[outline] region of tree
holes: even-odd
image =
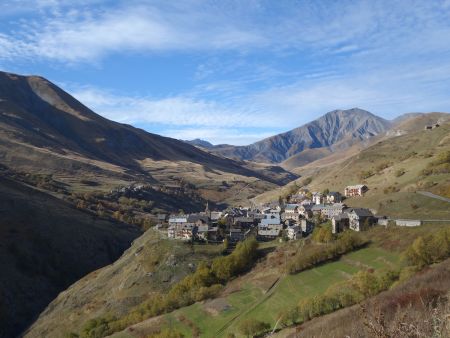
[[[258,334],[270,329],[270,324],[254,319],[247,319],[240,324],[239,329],[241,333],[247,337],[253,337]]]
[[[284,206],[284,202],[282,196],[279,196],[278,201],[280,207],[283,208]]]
[[[284,311],[280,314],[281,321],[283,325],[287,327],[288,326],[296,324],[299,321],[300,317],[300,313],[298,305]]]
[[[113,218],[117,219],[118,220],[122,221],[123,217],[122,213],[121,212],[117,210],[117,212],[116,210],[113,214]]]
[[[86,202],[83,200],[79,200],[76,207],[79,209],[85,209],[86,207]]]
[[[230,243],[229,244],[229,239],[227,238],[225,238],[223,242],[223,247],[222,252],[225,253],[228,251]]]
[[[156,334],[151,334],[153,335],[148,336],[148,338],[184,338],[184,335],[181,333],[172,329],[165,329],[160,332]]]
[[[421,236],[416,239],[413,243],[407,250],[405,253],[407,260],[414,265],[422,267],[431,263],[431,256],[429,251],[427,247],[426,241],[424,237]]]
[[[104,214],[104,208],[102,204],[102,203],[99,202],[97,205],[97,213],[99,216],[103,216]]]
[[[379,285],[378,280],[376,275],[368,271],[359,271],[359,272],[355,274],[352,278],[354,282],[357,289],[366,297],[371,296],[379,292]]]

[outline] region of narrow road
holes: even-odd
[[[424,191],[417,191],[417,193],[422,195],[425,196],[436,199],[450,203],[450,198],[443,197],[438,195],[436,195],[432,193]]]

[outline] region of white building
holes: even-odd
[[[403,226],[412,227],[419,226],[422,224],[421,220],[417,220],[403,219],[398,219],[395,221],[397,226]]]

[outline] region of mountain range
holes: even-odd
[[[102,188],[108,189],[112,186],[143,180],[157,184],[176,184],[182,182],[187,182],[197,185],[204,183],[201,193],[212,199],[223,200],[224,197],[209,191],[218,192],[218,185],[228,180],[230,185],[248,183],[251,188],[254,181],[263,182],[255,184],[253,194],[273,186],[286,184],[297,176],[274,166],[256,167],[250,164],[214,155],[180,141],[150,133],[138,128],[108,120],[95,113],[64,91],[46,79],[36,76],[23,76],[0,72],[0,161],[5,165],[16,171],[20,171],[51,174],[70,186],[77,185],[76,177],[94,177]],[[233,199],[234,192],[230,191],[227,196]]]
[[[189,143],[206,149],[212,153],[236,159],[278,164],[289,159],[302,156],[308,161],[317,159],[338,150],[347,148],[356,142],[365,141],[372,137],[383,133],[390,129],[393,123],[358,107],[347,110],[336,110],[329,112],[317,119],[302,126],[281,134],[276,135],[246,146],[217,145],[213,146],[202,140],[194,140]]]

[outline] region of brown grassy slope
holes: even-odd
[[[305,152],[306,158],[312,161],[297,161],[295,156],[286,160],[281,165],[285,168],[295,173],[300,173],[305,174],[309,172],[314,172],[317,168],[339,163],[355,155],[365,149],[381,141],[394,137],[423,130],[426,125],[430,125],[438,122],[442,124],[450,121],[450,113],[436,113],[420,113],[406,114],[394,120],[390,129],[385,133],[375,136],[363,141],[358,142],[354,142],[348,147],[337,147],[333,152],[323,156],[319,156],[315,159]],[[319,149],[313,149],[313,154],[316,154]],[[303,157],[302,153],[299,153],[300,159]]]
[[[371,337],[431,337],[436,332],[433,327],[440,320],[447,324],[447,329],[442,329],[442,334],[434,336],[448,337],[450,333],[450,325],[448,315],[450,308],[447,297],[449,296],[450,286],[450,259],[420,272],[404,283],[397,286],[370,299],[362,304],[365,310],[359,304],[312,320],[302,325],[296,329],[296,333],[289,334],[288,330],[279,332],[279,337],[309,337],[313,338],[350,337],[358,338]],[[413,326],[418,335],[403,334],[407,329],[398,329],[402,323],[408,326]],[[435,304],[439,296],[444,301],[443,305],[438,306],[436,311],[429,309],[430,302]],[[372,324],[376,331],[381,331],[384,327],[386,335],[377,336],[375,330],[368,328]],[[385,325],[381,325],[379,318],[381,312],[384,316]]]
[[[257,171],[248,168],[235,161],[212,155],[186,143],[173,139],[149,133],[137,128],[108,120],[96,114],[74,98],[44,78],[32,76],[27,77],[0,72],[0,158],[3,164],[19,171],[45,170],[63,175],[110,174],[122,179],[153,181],[148,172],[151,168],[160,169],[159,162],[171,162],[177,165],[177,173],[183,178],[191,178],[195,175],[183,163],[201,166],[207,171],[215,172],[218,180],[223,172],[245,178],[260,179],[273,185],[284,184],[296,177],[284,171],[281,175],[271,172],[266,175],[264,170]],[[164,178],[170,179],[168,172]]]
[[[305,177],[311,177],[312,181],[307,188],[314,191],[321,191],[327,188],[331,191],[339,191],[343,193],[345,186],[353,184],[363,183],[368,185],[370,190],[363,198],[349,198],[346,203],[353,206],[369,207],[375,209],[380,213],[395,217],[417,217],[425,219],[442,218],[450,219],[450,212],[447,203],[416,194],[415,192],[423,190],[437,192],[444,187],[450,186],[450,174],[446,173],[439,174],[435,173],[427,176],[422,175],[422,170],[428,167],[441,153],[450,150],[450,124],[446,123],[439,128],[429,131],[422,130],[383,140],[346,159],[314,168],[314,164],[299,168],[297,172],[303,174],[303,178],[298,180],[299,186]],[[288,192],[292,184],[257,197],[256,201],[274,200]],[[373,173],[367,178],[362,178],[361,174],[369,171]],[[398,171],[405,171],[399,176]]]
[[[189,273],[194,271],[200,261],[208,261],[220,253],[222,246],[218,245],[202,245],[193,247],[180,241],[164,239],[157,231],[148,230],[116,261],[110,265],[91,273],[78,281],[58,296],[39,317],[25,335],[27,337],[53,337],[58,338],[71,331],[79,332],[82,326],[90,319],[107,315],[113,315],[120,317],[127,313],[137,305],[145,301],[152,292],[166,292],[172,284],[178,281]]]
[[[0,310],[1,315],[0,337],[9,337],[19,334],[48,304],[59,292],[86,274],[116,260],[121,254],[140,233],[137,229],[124,224],[98,219],[89,214],[79,211],[68,204],[34,189],[6,179],[0,178],[0,288]]]

